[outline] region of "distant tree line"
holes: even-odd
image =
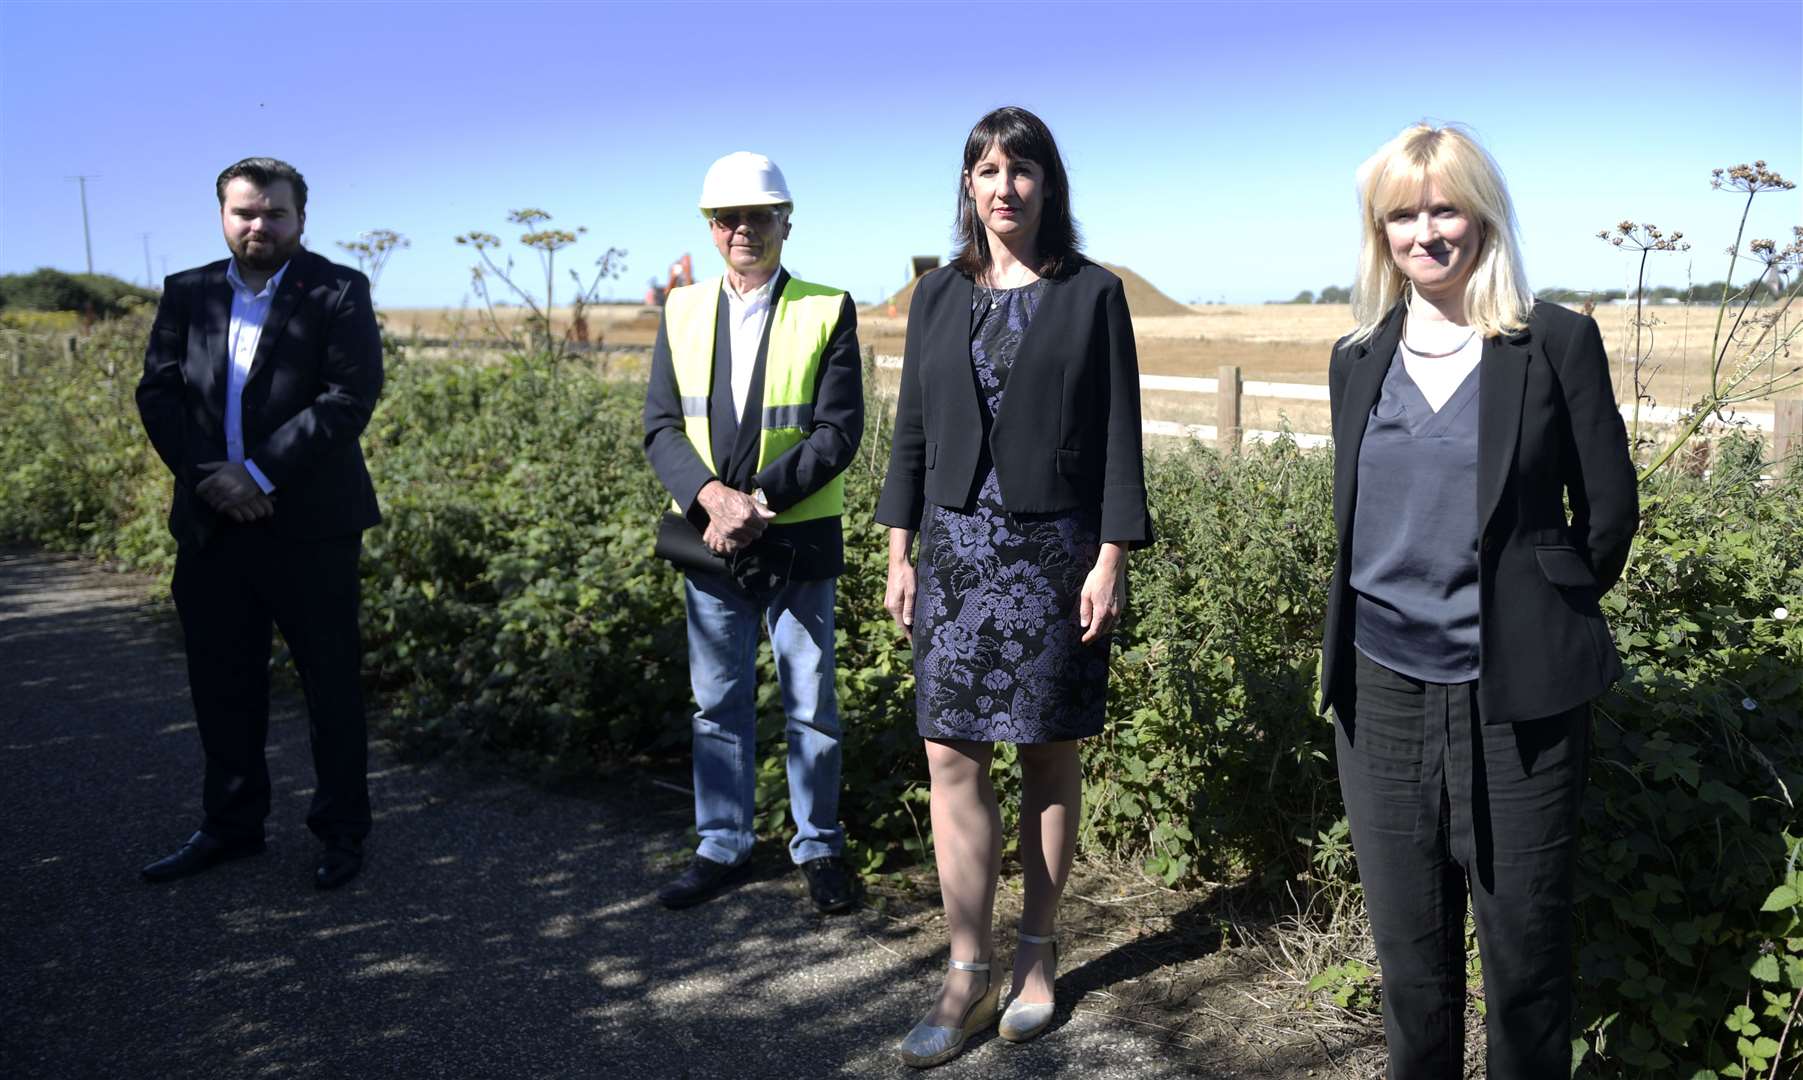
[[[119,316],[143,303],[155,303],[159,294],[107,274],[71,274],[49,268],[42,268],[28,274],[0,275],[0,310],[57,311],[74,312],[95,317]]]
[[[1350,302],[1350,287],[1329,286],[1322,289],[1318,294],[1310,290],[1303,290],[1288,301],[1268,301],[1268,303],[1301,304],[1344,304]]]
[[[1717,303],[1722,296],[1727,283],[1720,281],[1682,286],[1659,286],[1646,290],[1644,299],[1653,302],[1672,300],[1700,303]],[[1637,290],[1612,289],[1602,290],[1585,290],[1551,287],[1534,289],[1538,299],[1565,304],[1578,304],[1593,300],[1602,303],[1635,298]]]
[[[1660,286],[1647,290],[1645,299],[1656,302],[1672,299],[1686,302],[1713,303],[1720,299],[1726,283],[1718,281],[1684,286]],[[1599,303],[1634,298],[1634,291],[1621,289],[1587,290],[1553,287],[1534,290],[1537,298],[1563,304],[1579,304],[1593,300]],[[1328,286],[1317,292],[1304,289],[1289,300],[1266,302],[1272,304],[1344,304],[1350,302],[1350,287]]]

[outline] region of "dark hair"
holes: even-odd
[[[287,181],[292,185],[297,212],[304,215],[307,201],[307,185],[301,174],[291,165],[281,160],[269,157],[248,157],[226,168],[219,176],[216,182],[216,192],[220,206],[224,206],[226,185],[233,179],[246,179],[260,188],[267,188],[274,182]]]
[[[1020,107],[1006,106],[991,111],[978,121],[967,138],[959,181],[954,239],[956,250],[951,264],[967,276],[980,279],[990,268],[992,261],[986,232],[967,187],[966,176],[992,146],[999,146],[1009,158],[1032,160],[1044,173],[1045,186],[1043,207],[1036,237],[1040,265],[1034,269],[1042,276],[1056,277],[1075,268],[1081,243],[1078,227],[1071,213],[1069,185],[1065,166],[1049,129],[1037,116]]]

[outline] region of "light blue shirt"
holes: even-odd
[[[245,454],[242,424],[242,395],[274,297],[287,268],[286,262],[268,281],[260,292],[253,292],[240,276],[235,258],[229,261],[226,277],[233,290],[228,339],[228,378],[225,419],[226,448],[228,460],[241,463],[265,494],[273,492],[274,486]]]

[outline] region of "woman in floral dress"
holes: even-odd
[[[1056,910],[1074,854],[1082,787],[1078,741],[1103,730],[1110,637],[1125,604],[1127,549],[1150,541],[1141,456],[1137,360],[1121,281],[1080,256],[1063,163],[1046,125],[1025,110],[1004,107],[985,116],[968,136],[958,190],[958,256],[917,283],[911,307],[891,463],[876,517],[891,528],[886,605],[914,647],[918,724],[929,762],[936,857],[951,940],[951,964],[938,1001],[898,1048],[903,1062],[920,1067],[947,1060],[997,1016],[1000,987],[990,928],[1002,846],[999,809],[988,775],[995,742],[1015,743],[1022,770],[1020,854],[1026,892],[1010,998],[999,1032],[1011,1042],[1036,1037],[1053,1018]]]

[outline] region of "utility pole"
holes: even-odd
[[[148,241],[150,233],[141,233],[145,263],[146,277],[146,288],[155,289],[155,282],[152,274],[150,252]]]
[[[91,275],[93,271],[91,240],[88,211],[85,195],[85,184],[88,179],[99,179],[97,175],[66,176],[65,179],[76,180],[80,186],[80,197],[81,201],[87,273]]]

